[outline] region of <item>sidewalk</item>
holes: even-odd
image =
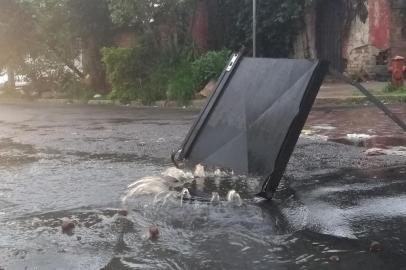
[[[353,86],[349,84],[343,83],[332,82],[330,83],[324,83],[321,88],[317,97],[316,101],[316,105],[334,105],[357,104],[363,104],[368,102],[368,100],[358,89]],[[388,93],[383,91],[388,84],[387,82],[368,81],[368,82],[361,83],[362,85],[384,103],[393,103],[406,102],[406,93],[398,94],[400,93]]]
[[[14,104],[29,103],[52,104],[76,104],[99,105],[109,105],[126,106],[142,108],[147,107],[170,108],[201,109],[206,103],[206,99],[200,99],[192,100],[188,106],[181,106],[175,101],[157,101],[148,106],[143,105],[138,101],[133,101],[128,104],[122,104],[118,101],[99,99],[87,100],[58,99],[46,98],[32,100],[13,98],[15,99],[0,98],[0,104]],[[351,85],[343,83],[331,82],[323,84],[317,97],[315,104],[315,106],[330,106],[341,105],[364,104],[368,103],[368,99],[357,89]],[[406,102],[406,93],[398,94],[384,93],[383,90],[388,83],[371,81],[370,82],[361,83],[384,103],[395,103]]]
[[[345,83],[339,83],[333,82],[335,83],[324,83],[321,88],[319,92],[318,98],[342,98],[358,96],[364,96],[361,92],[353,86]],[[363,86],[370,91],[375,94],[379,93],[387,86],[388,82],[381,82],[371,81],[369,82],[362,83]]]

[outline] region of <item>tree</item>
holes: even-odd
[[[0,69],[6,68],[8,72],[9,82],[9,87],[15,88],[15,78],[14,80],[15,71],[21,68],[25,60],[31,49],[37,47],[36,41],[33,38],[33,33],[34,31],[32,23],[33,19],[30,13],[25,10],[27,10],[23,3],[12,0],[2,0],[0,3],[0,37],[1,35],[0,44]]]
[[[101,60],[101,48],[111,45],[113,34],[113,27],[107,3],[105,0],[65,0],[69,22],[70,32],[80,41],[83,55],[83,66],[85,74],[89,75],[92,88],[101,94],[105,94],[110,90],[106,82],[105,70]]]
[[[112,20],[118,27],[130,28],[135,31],[157,49],[170,49],[172,53],[177,53],[184,48],[189,45],[191,39],[190,34],[190,20],[194,10],[195,0],[107,0],[108,2]],[[164,38],[167,42],[162,42]]]

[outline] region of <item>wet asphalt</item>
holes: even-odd
[[[380,269],[406,269],[406,172],[406,155],[366,155],[367,148],[334,142],[350,133],[369,134],[387,138],[378,142],[381,148],[390,137],[398,139],[389,141],[396,147],[404,147],[404,134],[379,112],[370,107],[326,108],[314,109],[306,126],[310,131],[300,139],[289,164],[280,188],[273,202],[260,202],[253,200],[250,193],[238,189],[238,184],[229,183],[219,187],[220,195],[224,196],[229,189],[237,189],[246,200],[243,208],[223,206],[215,209],[203,204],[189,205],[182,208],[170,204],[158,210],[150,205],[151,198],[142,198],[128,217],[135,227],[126,234],[125,245],[118,248],[117,233],[113,228],[117,218],[113,209],[122,208],[121,199],[129,184],[142,177],[157,175],[171,166],[170,153],[179,146],[198,112],[185,110],[152,108],[144,109],[110,106],[48,105],[0,105],[0,269],[79,269],[271,269]],[[141,237],[151,224],[158,224],[162,230],[162,242],[151,243]],[[65,216],[78,221],[74,236],[63,235],[60,230],[61,220]],[[398,105],[392,108],[406,120],[406,105]],[[377,252],[371,252],[370,246],[376,240],[382,248]],[[212,179],[204,179],[202,186],[210,185]]]

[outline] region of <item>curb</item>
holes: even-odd
[[[12,98],[5,99],[0,99],[0,104],[7,104],[11,105],[16,104],[36,104],[67,105],[71,104],[80,105],[120,106],[124,106],[138,108],[166,108],[189,109],[200,109],[204,107],[206,103],[206,99],[193,100],[186,106],[181,106],[175,101],[158,101],[154,102],[149,105],[145,105],[138,101],[132,101],[127,104],[122,104],[121,102],[112,100],[88,100],[56,99],[33,99],[35,100]],[[368,104],[369,102],[367,98],[363,96],[342,96],[338,97],[317,97],[314,107],[321,106],[349,105],[364,104]],[[385,104],[398,103],[406,103],[406,95],[374,95]]]

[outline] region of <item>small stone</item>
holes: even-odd
[[[117,211],[117,214],[123,216],[128,216],[128,211],[125,209],[121,209]]]
[[[157,240],[159,237],[159,233],[160,235],[158,227],[154,226],[151,226],[149,229],[149,239],[153,240]]]
[[[332,262],[339,262],[340,261],[340,257],[336,255],[332,255],[334,256],[329,257],[329,260]]]
[[[373,241],[370,246],[369,249],[369,251],[375,253],[383,251],[383,247],[382,247],[381,243],[377,242],[378,241]]]
[[[62,233],[70,235],[73,234],[73,231],[75,227],[75,224],[73,220],[66,218],[67,219],[63,219],[61,227],[62,229]]]

